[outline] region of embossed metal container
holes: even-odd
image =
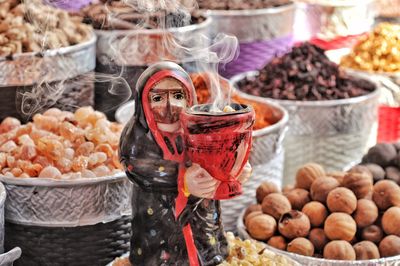
[[[39,265],[92,265],[105,264],[116,256],[121,255],[129,250],[130,228],[130,207],[131,185],[123,172],[115,176],[70,180],[57,180],[38,178],[23,178],[23,179],[0,176],[0,181],[4,183],[7,193],[7,198],[5,206],[6,235],[5,242],[6,250],[16,246],[22,247],[23,255],[16,265],[25,265],[32,263]]]
[[[234,231],[236,228],[236,221],[240,211],[252,203],[255,196],[255,191],[262,181],[270,181],[275,183],[278,187],[282,187],[283,160],[284,156],[282,144],[285,133],[288,120],[288,113],[280,106],[265,99],[250,99],[256,103],[265,105],[266,108],[270,108],[273,115],[277,122],[272,125],[259,130],[253,131],[253,144],[250,156],[250,163],[253,168],[253,173],[249,180],[243,186],[243,194],[233,199],[221,201],[222,215],[224,226],[227,231]],[[126,123],[134,113],[134,102],[132,101],[120,107],[116,113],[116,120],[121,123]],[[245,95],[243,98],[247,99]]]
[[[186,70],[191,67],[190,62],[183,62],[181,58],[177,58],[177,54],[183,57],[182,53],[178,51],[179,46],[188,47],[197,47],[201,34],[209,38],[209,31],[212,19],[208,18],[206,20],[198,24],[164,30],[157,29],[149,30],[144,29],[140,30],[115,30],[111,31],[101,30],[96,31],[98,39],[97,44],[97,59],[96,72],[112,76],[120,76],[125,78],[133,91],[137,80],[142,73],[148,66],[161,60],[167,60],[176,62],[184,65]],[[96,82],[95,96],[96,108],[106,113],[109,119],[113,119],[117,108],[125,100],[107,93],[109,88],[107,83]],[[165,41],[174,39],[176,43],[171,46],[171,41]]]
[[[62,108],[64,110],[73,110],[78,106],[94,105],[94,88],[95,48],[96,38],[94,35],[87,41],[77,45],[39,52],[17,54],[7,57],[0,57],[0,93],[2,96],[0,102],[0,119],[10,116],[21,118],[26,118],[33,114],[51,106]]]
[[[324,166],[327,171],[334,171],[342,169],[354,162],[359,161],[371,142],[370,138],[376,138],[378,101],[380,94],[378,88],[376,91],[364,96],[340,100],[314,101],[294,101],[270,99],[270,100],[283,106],[289,113],[288,131],[284,140],[285,158],[284,183],[289,184],[293,183],[296,172],[299,167],[309,162],[315,162]],[[237,87],[237,82],[245,78],[254,77],[259,73],[255,72],[245,74],[236,76],[232,80],[233,85]],[[251,95],[241,92],[239,87],[239,94],[254,99],[264,99],[266,98]]]
[[[385,258],[369,260],[351,261],[330,260],[311,257],[300,255],[293,253],[279,250],[270,246],[267,246],[268,249],[279,254],[286,256],[296,261],[302,265],[307,265],[330,266],[367,266],[371,265],[378,266],[398,266],[400,262],[400,256],[397,256]],[[243,220],[244,214],[243,210],[240,216],[237,221],[237,228],[238,234],[241,238],[246,239],[252,239],[248,233],[244,224]]]

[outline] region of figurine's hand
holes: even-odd
[[[241,174],[238,176],[237,180],[242,184],[243,184],[248,181],[252,173],[252,167],[249,162],[247,162],[242,170]]]
[[[220,182],[212,177],[207,171],[197,164],[191,164],[193,165],[186,169],[185,178],[185,185],[189,193],[197,197],[202,198],[212,199],[213,198],[218,187]]]

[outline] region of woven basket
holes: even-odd
[[[289,50],[293,44],[293,28],[295,9],[295,4],[289,4],[283,6],[263,9],[247,10],[206,10],[206,14],[212,18],[211,35],[215,36],[219,33],[231,34],[238,38],[240,46],[240,52],[237,59],[225,65],[220,66],[220,74],[225,77],[229,78],[237,74],[260,69],[271,60],[274,56],[283,54]]]
[[[22,257],[14,264],[23,266],[30,265],[77,265],[87,266],[90,265],[97,265],[101,266],[129,251],[129,244],[131,231],[130,216],[124,216],[114,221],[87,226],[71,227],[50,227],[28,226],[10,223],[6,223],[6,248],[18,245],[23,250]]]
[[[1,176],[0,180],[4,183],[8,194],[5,206],[6,233],[5,244],[6,248],[17,246],[21,247],[23,254],[17,265],[104,265],[115,257],[129,251],[130,227],[130,207],[131,185],[124,174],[114,176],[89,179],[81,179],[64,181],[32,178],[20,179]]]
[[[106,79],[113,77],[122,77],[127,81],[133,92],[138,78],[148,66],[161,60],[168,60],[178,62],[182,61],[166,48],[163,43],[166,38],[173,37],[178,43],[184,47],[192,47],[193,43],[186,43],[194,40],[189,40],[188,36],[195,36],[200,34],[208,37],[211,20],[207,18],[204,22],[194,25],[185,26],[180,28],[171,28],[167,31],[159,30],[116,30],[112,31],[100,30],[95,31],[98,37],[97,46],[97,60],[96,73],[106,74]],[[102,82],[96,79],[95,90],[95,109],[105,112],[109,119],[114,120],[114,116],[117,108],[126,100],[126,94],[120,95],[109,94],[110,82]]]
[[[12,116],[25,120],[29,119],[34,113],[40,112],[51,107],[56,107],[66,110],[72,111],[80,106],[94,105],[94,87],[95,49],[96,37],[92,35],[92,38],[86,42],[77,45],[51,50],[47,50],[41,53],[24,53],[5,58],[0,58],[0,93],[2,97],[0,99],[0,121],[8,116]]]
[[[283,106],[289,113],[288,131],[284,140],[285,158],[284,184],[292,184],[297,170],[297,169],[308,162],[315,162],[321,164],[328,171],[334,171],[342,169],[352,163],[360,160],[365,151],[369,148],[371,136],[375,134],[377,129],[378,111],[378,102],[380,94],[380,89],[367,95],[350,99],[323,101],[306,101],[270,100]],[[257,71],[237,76],[231,80],[235,84],[240,80],[247,77],[251,78],[257,75]],[[263,98],[242,93],[239,93],[255,99]]]

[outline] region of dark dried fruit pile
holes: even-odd
[[[200,9],[223,10],[236,10],[257,9],[268,8],[280,6],[285,5],[292,2],[289,0],[249,0],[222,0],[218,1],[212,0],[197,0]]]
[[[330,61],[325,55],[323,50],[309,43],[303,43],[302,45],[294,47],[291,52],[281,57],[275,58],[266,66],[260,72],[259,76],[255,78],[248,78],[241,81],[237,84],[240,90],[253,95],[276,99],[287,100],[314,101],[325,100],[343,99],[361,96],[376,90],[376,85],[366,80],[350,76],[339,69],[338,65]]]

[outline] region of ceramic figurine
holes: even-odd
[[[196,94],[190,77],[180,66],[171,62],[162,62],[151,66],[141,75],[136,85],[135,98],[135,113],[126,126],[122,134],[120,144],[120,158],[128,176],[134,185],[132,200],[132,228],[130,262],[134,265],[147,265],[151,266],[160,265],[216,265],[222,262],[227,256],[227,245],[221,220],[220,200],[215,200],[215,194],[221,182],[213,176],[199,164],[189,161],[186,156],[184,131],[181,124],[181,113],[196,104]],[[245,167],[237,178],[242,183],[250,176],[251,168]]]

